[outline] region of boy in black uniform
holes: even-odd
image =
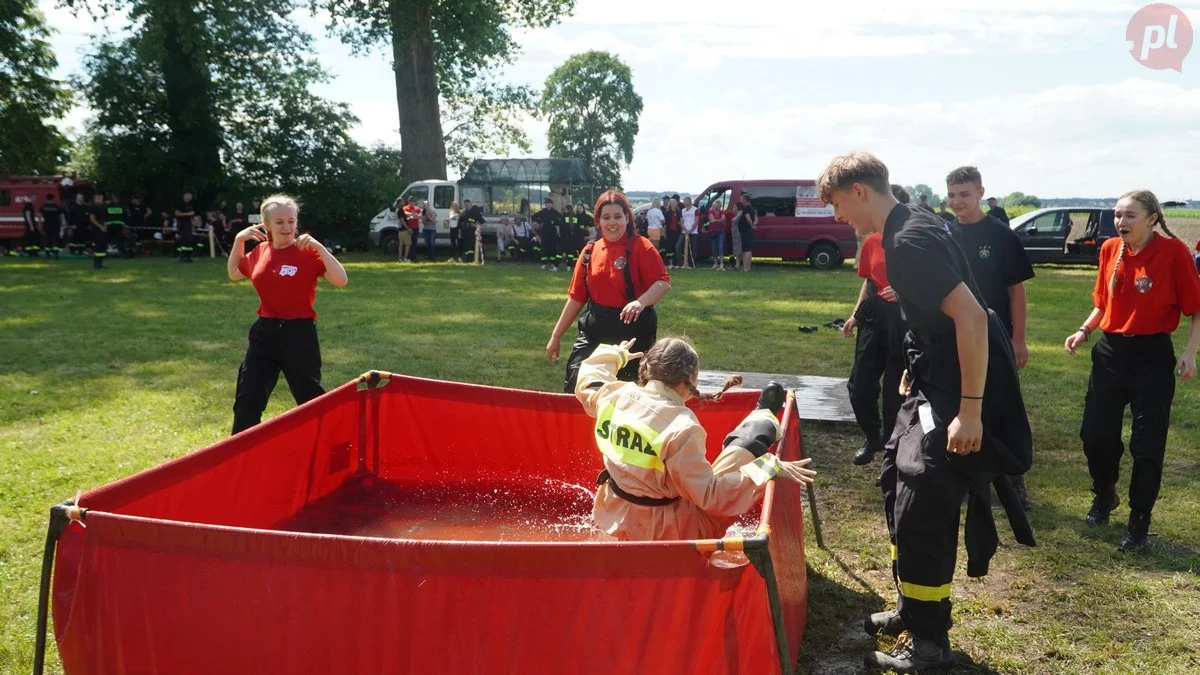
[[[102,269],[104,261],[107,257],[107,207],[101,194],[97,192],[93,197],[93,203],[88,213],[88,232],[90,236],[89,248],[95,269]]]
[[[23,252],[32,258],[38,257],[42,249],[43,234],[37,226],[34,204],[37,195],[31,193],[27,195],[22,208],[22,212],[25,228],[25,235],[23,241]]]
[[[192,253],[194,249],[194,237],[192,233],[192,218],[196,213],[196,207],[191,192],[185,192],[181,203],[174,211],[176,234],[175,232],[176,247],[179,262],[192,263]]]
[[[81,193],[76,193],[74,202],[68,212],[68,221],[67,240],[69,253],[81,256],[86,249],[86,243],[89,237],[91,209],[85,202],[85,196]]]
[[[866,657],[867,666],[904,672],[953,666],[956,659],[949,646],[950,588],[956,561],[960,512],[965,496],[970,495],[966,526],[969,577],[984,576],[998,542],[989,504],[989,486],[998,476],[1024,473],[1031,463],[1031,434],[1020,391],[1011,342],[995,314],[985,310],[964,254],[934,214],[897,202],[890,189],[887,167],[871,154],[854,152],[834,159],[817,180],[823,201],[833,205],[836,218],[850,223],[859,235],[882,231],[888,277],[907,319],[905,388],[908,396],[898,416],[895,433],[886,446],[881,481],[894,555],[893,570],[899,596],[899,611],[874,614],[863,625],[872,635],[880,630],[900,637],[891,653],[874,652]],[[1032,532],[1007,482],[995,482],[1019,542],[1033,545]]]
[[[585,246],[596,237],[594,220],[591,214],[587,210],[584,204],[580,203],[576,208],[577,224],[579,235],[579,250],[582,251]]]
[[[60,256],[62,240],[61,233],[64,223],[64,212],[61,206],[55,202],[55,193],[47,193],[45,202],[40,209],[43,221],[43,239],[47,256],[56,259]]]
[[[485,226],[486,222],[481,206],[473,205],[470,200],[464,200],[462,212],[459,219],[459,244],[462,250],[462,259],[469,259],[474,260],[475,237],[476,229]],[[471,252],[468,257],[467,251]]]
[[[542,269],[549,268],[552,272],[557,272],[557,265],[560,259],[561,230],[564,226],[562,215],[553,206],[552,200],[548,197],[544,201],[543,209],[533,216],[534,222],[539,225],[538,232],[542,250],[541,255]]]
[[[105,202],[105,208],[104,223],[106,227],[106,235],[105,248],[114,247],[123,253],[125,258],[130,256],[126,253],[128,249],[124,240],[126,234],[125,229],[128,223],[128,217],[125,209],[117,201],[115,195],[109,194]]]
[[[951,223],[952,234],[962,248],[971,267],[976,284],[988,308],[994,311],[1010,335],[1018,370],[1025,367],[1028,357],[1026,334],[1027,305],[1024,282],[1034,277],[1034,271],[1019,239],[1006,224],[983,212],[980,206],[984,193],[980,172],[974,166],[964,166],[951,171],[947,177],[948,203],[957,216]],[[1011,481],[1023,506],[1027,511],[1032,507],[1023,476],[1012,476]]]

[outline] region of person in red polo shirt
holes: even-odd
[[[645,352],[656,342],[657,320],[655,305],[671,290],[670,277],[658,252],[650,241],[636,232],[632,210],[624,193],[609,189],[599,197],[594,209],[594,219],[601,232],[601,238],[588,244],[579,255],[568,291],[568,298],[546,346],[547,359],[552,362],[559,357],[562,337],[570,323],[579,317],[578,335],[566,364],[563,392],[574,393],[580,365],[601,344],[618,344],[634,339],[633,351]],[[617,375],[621,381],[634,381],[637,376],[637,364],[626,364]],[[587,312],[579,316],[586,304]]]
[[[261,206],[262,224],[244,228],[236,237],[227,265],[228,277],[234,281],[249,278],[259,297],[258,319],[250,328],[248,349],[238,372],[232,433],[236,434],[258,424],[281,371],[298,405],[325,393],[321,385],[321,361],[314,306],[317,281],[322,277],[336,287],[347,285],[347,274],[340,262],[319,242],[307,234],[297,236],[299,207],[294,199],[285,195],[274,195],[266,199]],[[246,242],[257,243],[249,253],[245,254]]]
[[[1092,351],[1092,365],[1080,434],[1092,481],[1093,504],[1085,519],[1089,525],[1106,524],[1119,501],[1116,489],[1123,446],[1122,429],[1126,404],[1130,407],[1133,420],[1129,449],[1133,462],[1129,493],[1130,516],[1120,550],[1139,553],[1146,549],[1151,513],[1159,492],[1176,375],[1185,380],[1195,378],[1197,349],[1200,345],[1200,281],[1187,246],[1168,229],[1159,201],[1150,191],[1133,191],[1122,196],[1113,210],[1118,237],[1105,241],[1100,250],[1099,270],[1093,294],[1094,308],[1079,330],[1067,337],[1064,347],[1072,357],[1097,327],[1102,333]],[[1191,317],[1190,336],[1177,361],[1170,336],[1179,325],[1181,314]],[[1158,225],[1169,237],[1154,232]]]
[[[900,392],[901,377],[905,369],[903,342],[908,328],[900,310],[896,295],[888,281],[881,232],[876,232],[864,238],[858,257],[858,276],[864,280],[854,310],[843,326],[843,335],[852,337],[857,329],[855,356],[847,387],[852,408],[859,426],[867,439],[853,458],[853,463],[859,466],[869,464],[883,447],[891,434],[904,397]],[[893,185],[893,193],[903,205],[909,201],[906,191]],[[883,415],[881,421],[879,403],[882,379]]]

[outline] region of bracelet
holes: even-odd
[[[962,399],[971,400],[982,400],[985,398],[982,396],[977,396],[979,397],[962,395],[961,397]]]
[[[1085,340],[1091,336],[1092,329],[1085,325],[1084,325],[1079,328],[1077,332],[1083,333],[1085,337]]]

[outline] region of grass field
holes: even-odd
[[[84,261],[0,261],[0,529],[0,674],[28,672],[32,662],[38,571],[47,510],[55,502],[215,442],[229,433],[234,378],[257,302],[249,285],[228,283],[220,261],[201,260],[187,267],[162,258],[111,262],[98,274]],[[953,642],[966,672],[1041,673],[1140,672],[1197,672],[1200,668],[1200,553],[1200,383],[1184,383],[1177,392],[1162,491],[1148,556],[1131,558],[1115,551],[1127,510],[1119,508],[1110,527],[1088,530],[1081,521],[1090,503],[1086,469],[1077,436],[1090,359],[1063,355],[1061,341],[1088,314],[1094,269],[1042,267],[1029,285],[1031,362],[1022,379],[1035,434],[1035,465],[1028,477],[1039,548],[1018,547],[1001,523],[1002,546],[986,579],[966,580],[963,554],[956,579]],[[430,377],[553,391],[561,380],[561,366],[546,363],[542,348],[563,301],[567,278],[523,266],[401,265],[366,255],[348,258],[349,287],[339,290],[322,285],[318,302],[327,388],[374,368]],[[687,333],[698,346],[704,368],[846,376],[852,359],[852,343],[828,328],[812,335],[797,332],[797,324],[819,325],[848,314],[859,284],[850,267],[823,274],[798,265],[764,264],[751,274],[681,271],[660,311],[660,335]],[[804,440],[821,473],[818,486],[828,550],[809,545],[810,615],[801,667],[808,673],[857,672],[863,653],[876,645],[858,629],[863,615],[892,603],[887,542],[873,479],[877,466],[859,470],[849,460],[860,439],[846,426],[808,424]],[[285,386],[277,388],[268,416],[292,406]]]

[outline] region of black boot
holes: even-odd
[[[883,670],[892,670],[898,673],[913,673],[933,669],[947,669],[956,666],[957,658],[949,648],[948,642],[919,637],[905,631],[899,637],[891,653],[876,651],[866,656],[865,663],[868,667]]]
[[[863,626],[866,633],[871,636],[875,636],[881,632],[886,635],[893,637],[898,637],[904,630],[904,623],[898,611],[892,610],[872,614],[865,620]]]
[[[781,384],[772,381],[762,390],[757,404],[757,408],[762,409],[769,409],[774,415],[778,416],[786,400],[786,391]]]
[[[1109,522],[1111,512],[1119,505],[1120,501],[1113,487],[1100,493],[1095,496],[1091,508],[1085,518],[1086,523],[1091,526],[1103,525]]]
[[[858,450],[853,459],[853,465],[862,466],[869,464],[874,460],[875,456],[882,448],[882,443],[877,439],[866,439],[860,449]]]
[[[1017,476],[1009,476],[1010,483],[1023,509],[1027,513],[1031,511],[1033,505],[1026,488],[1025,480],[1023,475]]]
[[[1131,512],[1125,535],[1118,549],[1124,552],[1141,554],[1145,552],[1148,544],[1148,531],[1150,520],[1150,514],[1146,513]]]

